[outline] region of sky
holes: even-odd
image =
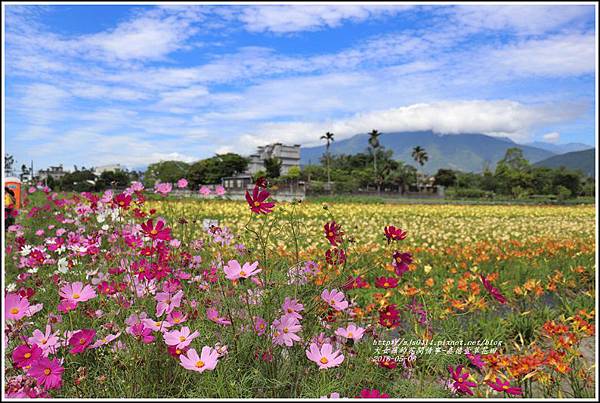
[[[424,5],[389,4],[227,5],[23,5],[3,3],[5,19],[5,148],[21,164],[33,159],[36,169],[61,163],[67,168],[118,163],[135,169],[160,160],[194,161],[228,151],[249,155],[259,146],[273,142],[314,146],[326,131],[334,132],[337,140],[376,129],[383,133],[428,130],[443,134],[478,133],[507,137],[522,144],[533,141],[595,143],[596,12],[593,5]]]

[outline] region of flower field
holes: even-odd
[[[306,398],[333,397],[593,397],[595,388],[595,206],[495,206],[285,203],[272,200],[267,184],[260,180],[244,201],[230,201],[222,188],[218,199],[179,199],[169,196],[171,185],[156,186],[155,195],[136,182],[122,193],[57,194],[46,188],[30,188],[26,206],[5,233],[5,397],[302,397]]]

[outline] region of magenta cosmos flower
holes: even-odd
[[[384,233],[387,239],[388,243],[388,244],[392,241],[399,241],[405,239],[407,235],[407,232],[401,229],[391,225],[392,226],[386,226],[384,229]]]
[[[43,356],[43,350],[34,344],[31,346],[24,344],[19,346],[13,351],[12,356],[13,361],[14,365],[18,368],[23,368],[31,366],[34,362]]]
[[[481,273],[480,277],[483,284],[486,289],[492,296],[495,299],[502,304],[506,304],[507,300],[498,289],[493,286],[492,285],[490,281],[482,274]]]
[[[333,351],[333,346],[328,343],[323,344],[320,350],[316,343],[311,343],[310,347],[306,352],[307,357],[318,365],[320,369],[325,369],[339,366],[344,360],[344,356],[339,350]]]
[[[69,284],[67,284],[61,288],[59,294],[63,299],[76,304],[80,302],[84,302],[96,297],[96,293],[93,288],[89,285],[84,286],[82,282],[76,282]]]
[[[268,324],[267,323],[263,318],[259,317],[255,317],[254,320],[254,329],[256,332],[258,336],[262,336],[265,332],[267,328]]]
[[[517,395],[522,395],[522,388],[516,387],[512,387],[508,381],[504,382],[499,378],[497,377],[495,381],[495,382],[488,381],[488,385],[493,389],[500,392],[504,392],[508,394]]]
[[[56,389],[61,387],[62,381],[62,374],[64,369],[56,358],[51,361],[47,358],[43,357],[34,362],[28,372],[28,375],[35,378],[40,386],[43,386],[48,389]]]
[[[334,221],[330,221],[324,225],[324,230],[325,236],[328,240],[332,246],[338,246],[342,241],[343,232],[341,230],[341,226]]]
[[[83,352],[91,343],[96,334],[96,331],[92,329],[82,329],[72,335],[68,342],[73,348],[68,352],[72,354],[77,354]]]
[[[304,310],[304,306],[295,299],[293,299],[286,297],[282,305],[282,309],[285,315],[289,315],[294,317],[297,319],[302,319],[302,315],[298,313]]]
[[[274,202],[264,202],[270,195],[268,191],[259,189],[259,186],[255,186],[253,190],[252,195],[246,190],[245,196],[248,203],[251,209],[251,211],[257,214],[266,214],[271,212],[274,206]]]
[[[389,395],[385,393],[381,393],[378,389],[363,389],[360,394],[360,395],[355,398],[389,398]]]
[[[375,281],[375,285],[376,287],[385,289],[396,288],[398,285],[398,279],[394,277],[377,277]]]
[[[335,334],[339,336],[355,342],[360,340],[364,336],[365,329],[357,326],[353,324],[349,324],[346,328],[338,328],[335,333]]]
[[[129,327],[125,330],[144,344],[149,344],[153,342],[155,338],[152,334],[152,328],[146,327],[144,323],[137,323]]]
[[[321,298],[333,308],[339,311],[346,309],[348,306],[348,302],[344,299],[345,297],[343,293],[338,291],[335,289],[330,290],[325,289],[321,294]]]
[[[473,388],[477,386],[477,384],[473,382],[468,380],[470,375],[467,371],[463,373],[463,366],[459,365],[454,369],[450,366],[447,367],[454,381],[453,386],[458,392],[473,395],[473,393],[470,388]]]
[[[19,320],[25,316],[30,305],[28,299],[23,297],[16,293],[8,293],[5,298],[5,320]]]
[[[221,185],[217,185],[215,188],[215,191],[216,195],[221,196],[222,196],[226,193],[226,189]]]
[[[146,223],[141,224],[141,228],[144,233],[153,240],[157,240],[157,239],[166,241],[170,240],[170,234],[171,228],[164,228],[165,224],[164,220],[158,220],[155,227],[153,224],[153,220],[149,219]]]
[[[396,250],[393,255],[393,265],[395,269],[395,273],[399,276],[401,276],[409,270],[409,265],[413,262],[412,255],[407,252],[402,253]]]
[[[170,346],[175,346],[180,349],[184,348],[190,344],[192,340],[199,336],[199,332],[195,330],[192,334],[188,326],[184,326],[179,330],[175,330],[163,333],[163,336],[166,344]]]
[[[207,186],[204,185],[200,187],[199,192],[201,195],[206,196],[210,195],[211,191]]]
[[[217,364],[218,358],[218,351],[208,346],[204,346],[199,357],[195,349],[189,349],[185,355],[181,354],[179,357],[181,365],[186,369],[202,373],[203,372],[209,370],[214,370]]]
[[[227,279],[232,280],[236,280],[241,278],[245,279],[250,277],[261,272],[261,269],[257,269],[258,260],[251,264],[247,262],[241,267],[240,264],[237,260],[230,260],[227,265],[223,267]]]

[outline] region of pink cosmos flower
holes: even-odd
[[[156,316],[159,317],[166,313],[171,313],[175,308],[180,306],[184,291],[180,290],[173,295],[167,292],[161,292],[156,294],[155,298],[158,302],[156,308]]]
[[[212,308],[208,308],[206,311],[207,318],[212,321],[218,324],[225,325],[231,325],[231,321],[228,320],[223,317],[220,317],[218,312],[216,309]]]
[[[325,369],[339,366],[344,360],[344,356],[339,350],[333,351],[333,346],[328,343],[324,344],[320,349],[315,343],[312,343],[309,348],[306,352],[306,356],[312,361],[316,363],[319,367],[319,369]]]
[[[359,341],[363,336],[365,329],[357,326],[353,324],[349,324],[346,328],[338,328],[335,333],[335,334],[339,336],[355,342]]]
[[[30,346],[26,344],[22,344],[13,350],[12,357],[13,362],[17,368],[24,368],[29,367],[36,361],[43,356],[43,352],[41,348],[34,344]]]
[[[242,278],[247,278],[261,272],[262,269],[257,269],[258,260],[251,264],[247,262],[241,267],[237,260],[230,260],[227,265],[223,267],[227,279],[232,280],[236,280]]]
[[[48,358],[42,357],[33,363],[27,374],[37,380],[38,385],[43,386],[48,389],[57,389],[61,387],[62,383],[62,374],[65,368],[61,366],[59,360],[55,358],[51,362]]]
[[[128,330],[126,331],[143,342],[141,343],[147,344],[151,343],[156,339],[152,334],[152,329],[148,328],[142,323],[137,323],[126,329]]]
[[[206,196],[210,195],[211,191],[211,189],[204,185],[200,187],[199,192],[202,196]]]
[[[25,316],[30,305],[28,299],[23,297],[16,293],[8,293],[5,298],[5,320],[19,320]]]
[[[302,327],[299,322],[295,317],[291,316],[284,316],[274,321],[273,320],[272,328],[274,329],[273,338],[273,343],[277,345],[285,345],[291,347],[295,341],[300,341],[300,337],[296,333],[300,331]]]
[[[172,184],[170,183],[159,183],[155,184],[154,189],[155,193],[158,193],[164,196],[168,195],[172,190]]]
[[[143,325],[153,331],[158,331],[163,332],[168,331],[172,324],[165,320],[154,320],[151,318],[147,318],[142,320]]]
[[[74,347],[68,352],[72,354],[77,354],[83,352],[91,343],[96,334],[96,331],[92,329],[84,329],[77,332],[72,335],[68,342],[69,346],[70,345]]]
[[[518,395],[522,395],[522,388],[512,386],[511,387],[509,382],[508,381],[504,382],[499,378],[497,376],[495,382],[487,381],[489,382],[487,382],[490,387],[496,391],[500,392],[504,392],[507,394]]]
[[[84,302],[96,297],[96,293],[93,288],[89,284],[84,286],[82,282],[75,282],[70,284],[67,284],[60,289],[59,295],[64,299],[68,301],[76,304],[80,302]]]
[[[33,316],[34,314],[42,310],[43,308],[43,303],[38,303],[40,304],[30,305],[28,309],[26,310],[25,315],[29,317]]]
[[[204,346],[201,351],[200,357],[194,348],[188,350],[186,355],[182,354],[179,357],[181,365],[186,369],[202,373],[203,372],[209,370],[214,370],[217,364],[218,358],[218,352],[214,349],[208,346]]]
[[[258,336],[262,336],[265,332],[267,328],[267,323],[263,318],[259,317],[255,317],[254,322],[254,329],[256,332]]]
[[[182,178],[177,181],[177,187],[183,189],[181,188],[186,188],[188,185],[188,181],[184,178]]]
[[[37,329],[33,331],[33,336],[28,338],[28,343],[36,345],[41,348],[45,356],[55,352],[55,347],[58,343],[58,331],[52,333],[50,324],[47,324],[45,331],[45,333]]]
[[[341,397],[339,393],[337,392],[332,392],[329,396],[325,395],[320,397],[322,399],[340,399]]]
[[[325,302],[338,311],[342,311],[348,307],[348,302],[344,300],[345,296],[342,292],[338,292],[336,289],[328,290],[326,289],[322,292],[321,297]]]
[[[178,348],[183,348],[189,345],[193,339],[199,336],[199,332],[197,330],[190,334],[190,330],[186,325],[179,330],[175,330],[163,333],[163,337],[167,345],[174,346]]]
[[[222,196],[226,193],[226,189],[221,185],[217,185],[215,188],[215,191],[216,195],[221,196]]]
[[[106,345],[119,337],[121,333],[119,331],[116,335],[110,334],[100,339],[99,339],[88,348],[93,349]]]
[[[299,312],[304,310],[304,306],[295,299],[293,299],[286,297],[282,305],[282,309],[285,315],[289,315],[294,317],[297,319],[302,319],[302,315],[299,314]]]

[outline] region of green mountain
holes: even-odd
[[[581,151],[571,152],[551,157],[538,162],[533,165],[553,168],[557,168],[561,166],[575,170],[581,170],[586,175],[595,178],[595,147],[587,150]]]
[[[418,164],[411,157],[412,149],[416,146],[420,146],[425,149],[430,158],[421,169],[428,173],[435,173],[440,168],[447,168],[470,172],[480,172],[487,166],[494,170],[496,162],[503,158],[507,149],[513,147],[518,147],[523,150],[525,158],[534,163],[555,155],[549,151],[534,147],[517,144],[509,139],[489,136],[481,134],[460,134],[444,135],[436,134],[430,131],[408,132],[384,133],[379,138],[381,146],[393,150],[395,159],[404,161],[415,166]],[[367,151],[369,134],[359,134],[350,138],[333,142],[330,148],[331,154],[354,154]],[[301,148],[301,164],[305,165],[310,163],[317,164],[325,152],[325,146]]]

